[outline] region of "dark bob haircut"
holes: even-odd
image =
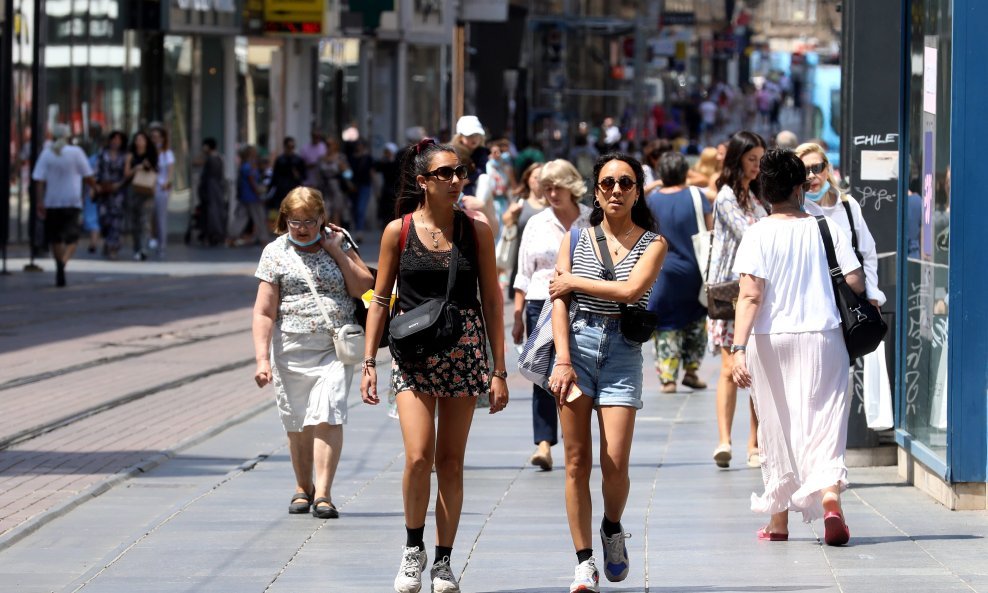
[[[805,166],[793,150],[786,148],[777,148],[767,151],[761,160],[759,174],[759,187],[762,199],[772,204],[777,204],[789,200],[796,188],[806,183],[807,178]]]

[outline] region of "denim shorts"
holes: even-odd
[[[605,406],[623,406],[642,409],[643,363],[642,344],[631,341],[624,337],[619,328],[620,318],[578,311],[574,316],[570,331],[570,353],[572,365],[578,379],[579,388],[594,400],[594,407]]]

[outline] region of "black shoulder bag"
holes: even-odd
[[[816,216],[827,255],[828,266],[847,350],[852,363],[855,359],[875,351],[887,333],[888,327],[879,310],[862,295],[856,294],[847,283],[838,263],[832,238],[825,216]]]
[[[624,337],[634,342],[643,343],[649,340],[655,329],[658,318],[656,314],[643,308],[629,307],[623,303],[619,303],[620,313],[620,330]],[[616,277],[613,262],[611,258],[604,233],[600,225],[596,225],[594,230],[600,256],[605,268],[605,280],[615,281]]]
[[[450,300],[457,273],[459,251],[457,245],[461,224],[458,214],[454,219],[454,226],[446,293],[444,299],[430,299],[409,311],[401,313],[391,320],[389,331],[390,352],[397,362],[424,362],[427,357],[444,351],[457,344],[464,332],[462,316],[458,308]]]

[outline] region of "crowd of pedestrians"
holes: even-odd
[[[632,566],[624,540],[631,535],[621,520],[631,486],[628,469],[636,414],[648,402],[643,391],[644,343],[653,342],[661,395],[707,387],[698,369],[706,351],[720,356],[713,413],[719,419],[713,465],[728,468],[733,458],[731,429],[741,387],[750,415],[746,465],[762,468],[766,491],[751,496],[751,509],[770,516],[756,538],[784,542],[788,537],[788,513],[800,511],[805,522],[823,518],[828,545],[846,545],[850,535],[839,500],[848,478],[843,459],[848,417],[848,361],[815,214],[829,226],[847,283],[880,305],[885,299],[874,283],[875,246],[854,199],[841,191],[821,145],[808,142],[791,149],[745,129],[700,152],[692,165],[674,143],[659,139],[634,156],[583,138],[573,152],[577,160],[594,157],[588,176],[575,161],[545,158],[536,147],[520,152],[506,140],[485,141],[486,131],[475,116],[465,116],[447,145],[427,137],[400,150],[392,145],[395,210],[383,232],[377,277],[364,299],[366,309],[363,363],[349,366],[334,358],[332,332],[359,321],[350,299],[370,285],[370,273],[353,250],[345,257],[339,245],[350,245],[350,235],[334,224],[335,189],[305,167],[331,162],[338,171],[349,165],[329,143],[325,152],[309,147],[297,158],[289,145],[275,170],[292,178],[285,185],[319,182],[324,190],[289,188],[289,198],[304,192],[307,206],[282,204],[278,235],[266,248],[257,272],[261,282],[254,319],[258,385],[274,380],[280,412],[290,437],[297,482],[289,510],[336,518],[330,488],[341,442],[324,435],[341,433],[351,373],[359,370],[364,403],[394,401],[405,447],[403,491],[405,536],[393,589],[403,593],[460,591],[450,563],[463,500],[463,460],[475,408],[498,412],[508,404],[503,300],[512,302],[511,339],[518,348],[551,327],[552,356],[544,383],[532,385],[533,452],[529,462],[546,472],[554,468],[552,448],[562,441],[567,519],[576,558],[571,593],[600,590],[600,570],[608,581],[623,581]],[[304,285],[272,257],[294,252],[333,263],[311,295],[340,316],[321,324]],[[594,553],[590,473],[594,464],[591,419],[597,413],[603,506],[599,527],[601,562]],[[305,379],[279,380],[277,370],[291,366],[285,344],[311,339],[317,345],[308,363],[292,368]],[[429,574],[424,536],[433,470],[439,484],[435,504],[436,546]],[[735,296],[726,314],[707,317],[716,285],[735,286]],[[390,381],[379,382],[377,355],[380,344],[389,344],[393,357]],[[305,307],[311,319],[306,327],[286,327]],[[358,229],[359,191],[350,216],[335,215]],[[621,142],[612,120],[602,125],[606,140]],[[341,274],[341,259],[354,270],[340,283],[325,280]],[[359,185],[357,173],[338,178]]]
[[[750,415],[745,463],[762,469],[765,491],[751,496],[751,509],[770,516],[756,538],[775,542],[788,539],[788,513],[799,511],[805,521],[824,519],[827,544],[846,545],[850,536],[839,498],[848,481],[843,459],[848,419],[848,363],[820,231],[827,224],[847,284],[880,307],[886,298],[877,285],[875,244],[853,196],[846,193],[819,142],[799,143],[791,133],[766,139],[751,130],[739,131],[689,155],[690,147],[659,137],[634,152],[612,118],[579,137],[569,159],[548,159],[537,145],[520,150],[506,139],[490,139],[477,116],[464,116],[447,143],[424,137],[402,148],[388,143],[377,160],[359,137],[342,142],[314,132],[300,151],[289,137],[268,169],[253,146],[241,147],[232,209],[228,203],[222,161],[213,138],[202,141],[193,237],[208,246],[240,241],[262,245],[253,326],[257,386],[272,384],[296,474],[288,512],[338,519],[331,488],[341,454],[350,387],[356,372],[365,404],[394,403],[405,448],[403,492],[405,538],[393,587],[399,593],[420,592],[428,564],[424,541],[434,470],[436,546],[428,576],[433,591],[459,592],[451,561],[463,500],[464,456],[476,408],[499,413],[508,403],[504,303],[511,303],[511,340],[520,349],[547,327],[553,339],[546,381],[532,386],[533,466],[554,470],[552,447],[562,442],[567,520],[576,558],[571,592],[599,591],[599,569],[612,583],[624,580],[633,564],[624,541],[635,527],[623,524],[636,413],[648,402],[644,392],[645,344],[653,343],[660,396],[708,386],[698,370],[706,352],[718,355],[712,465],[727,469],[733,461],[732,427],[739,394]],[[37,206],[52,247],[60,287],[80,234],[97,224],[105,256],[116,260],[127,232],[137,260],[165,254],[167,208],[176,163],[165,130],[157,126],[128,138],[114,131],[92,159],[72,143],[67,129],[58,127],[32,173],[44,197]],[[603,506],[598,527],[602,556],[595,557],[590,473],[594,464],[591,422],[597,416]],[[377,271],[360,259],[359,244],[379,220],[383,225]],[[386,343],[394,355],[389,377],[378,377],[378,349]],[[726,313],[712,299],[734,287]],[[714,139],[713,120],[702,129]],[[375,174],[384,182],[374,197]]]

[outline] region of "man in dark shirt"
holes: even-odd
[[[271,179],[271,192],[269,202],[269,208],[278,209],[283,199],[290,191],[304,183],[307,168],[304,159],[295,152],[296,146],[294,138],[286,137],[283,142],[284,151],[274,162]]]

